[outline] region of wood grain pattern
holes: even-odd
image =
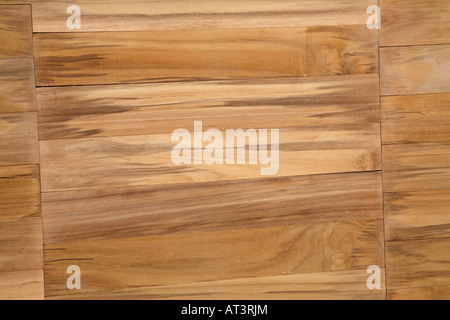
[[[34,84],[33,59],[0,59],[0,113],[35,111],[35,89]]]
[[[34,34],[36,70],[36,81],[38,86],[160,82],[203,80],[302,76],[314,76],[376,73],[378,69],[377,62],[377,34],[359,26],[320,26],[316,27],[209,30],[85,33]]]
[[[357,221],[382,219],[381,176],[380,172],[366,173],[263,179],[244,181],[201,183],[195,184],[159,186],[148,188],[123,188],[61,192],[43,193],[44,242],[47,244],[124,237],[130,237],[199,231],[232,230],[267,226],[320,223],[334,221]]]
[[[38,149],[37,144],[37,119],[36,112],[26,112],[22,113],[0,113],[0,148],[2,151],[0,155],[0,165],[36,164],[39,163]]]
[[[441,238],[450,236],[450,217],[449,213],[450,207],[450,190],[435,190],[431,191],[410,192],[398,193],[389,193],[385,194],[386,240],[398,240],[428,238]]]
[[[0,273],[6,271],[15,271],[41,269],[43,268],[42,255],[42,245],[43,241],[42,236],[42,225],[40,217],[33,217],[29,218],[25,218],[6,220],[1,220],[0,233]]]
[[[428,287],[405,289],[397,289],[387,290],[387,296],[389,300],[450,300],[450,286],[436,286],[434,287]]]
[[[12,166],[0,167],[0,220],[18,218],[35,217],[40,215],[40,195],[39,172],[39,167],[30,165],[28,166]]]
[[[43,269],[32,270],[9,272],[0,272],[0,300],[44,300],[43,275]]]
[[[448,58],[450,55],[450,45],[436,45],[432,46],[418,46],[406,47],[380,48],[380,87],[381,95],[396,95],[417,94],[440,93],[450,93],[450,61]]]
[[[257,178],[261,177],[261,168],[270,166],[245,164],[225,165],[190,164],[176,165],[171,162],[171,151],[175,144],[171,142],[171,134],[152,135],[64,140],[49,140],[41,142],[42,192],[83,189],[102,187],[106,185],[112,187],[131,187],[173,183],[220,181],[238,179]],[[371,124],[361,128],[352,128],[320,135],[321,141],[317,141],[317,135],[309,136],[300,129],[281,129],[280,136],[279,172],[275,175],[282,176],[380,170],[379,125]]]
[[[422,191],[437,190],[443,190],[450,189],[450,144],[407,144],[405,145],[387,145],[383,146],[383,170],[384,192],[390,192]]]
[[[386,272],[388,289],[408,289],[420,287],[434,287],[449,286],[450,282],[450,272],[448,266],[450,262],[450,238],[442,238],[440,239],[414,240],[389,242],[386,243],[386,250],[387,268]]]
[[[365,25],[367,17],[366,10],[373,3],[369,0],[339,0],[335,1],[319,0],[309,1],[287,0],[277,1],[273,0],[251,1],[240,0],[226,1],[179,0],[170,2],[153,0],[137,1],[106,2],[97,0],[93,3],[89,1],[33,1],[33,26],[35,32],[62,32],[121,31],[181,30],[196,29],[211,29],[269,27],[319,26],[334,25]],[[81,30],[69,30],[66,26],[66,8],[72,4],[76,4],[81,8],[83,17]]]
[[[191,233],[187,236],[183,234],[177,234],[104,240],[54,244],[45,246],[45,284],[46,296],[75,294],[65,288],[66,267],[73,264],[79,265],[83,273],[83,286],[79,293],[124,289],[132,287],[143,287],[163,285],[184,284],[195,282],[271,276],[316,272],[341,271],[351,269],[364,269],[373,264],[384,267],[384,253],[382,235],[382,220],[369,222],[337,223],[328,223],[309,225],[298,225]]]
[[[177,128],[191,128],[195,120],[203,120],[203,125],[221,130],[229,128],[264,128],[297,127],[312,134],[320,129],[324,132],[352,126],[357,127],[369,123],[379,122],[379,80],[377,75],[354,75],[338,77],[296,78],[229,81],[133,85],[93,86],[49,88],[37,88],[37,104],[39,120],[39,134],[41,140],[75,138],[80,138],[171,133]]]
[[[115,290],[91,293],[81,293],[74,295],[69,295],[50,297],[50,299],[116,299],[138,299],[169,300],[173,299],[180,300],[214,299],[221,300],[265,300],[269,299],[292,300],[324,300],[385,300],[384,269],[382,269],[381,290],[368,290],[366,286],[367,276],[364,270],[355,270],[289,275],[267,277],[249,278],[231,280],[213,281],[175,285],[143,287],[133,289]]]
[[[33,56],[32,34],[31,19],[31,11],[30,6],[22,5],[2,5],[0,13],[0,43],[2,44],[0,47],[0,59],[9,58],[32,58]]]
[[[414,95],[404,96],[382,97],[381,101],[382,113],[382,144],[411,143],[420,143],[433,142],[437,143],[444,142],[450,142],[450,127],[449,123],[450,115],[450,94],[434,94],[430,95]]]
[[[387,46],[418,45],[443,44],[450,44],[450,2],[446,0],[417,0],[413,1],[407,0],[380,0],[379,4],[381,11],[382,28],[380,30],[380,46]]]

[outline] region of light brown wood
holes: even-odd
[[[433,190],[431,191],[408,192],[398,193],[386,193],[384,199],[385,206],[386,232],[386,240],[398,240],[428,238],[441,238],[450,236],[450,216],[449,212],[450,204],[450,190]]]
[[[377,34],[359,26],[321,26],[315,27],[211,30],[86,33],[34,34],[36,70],[36,81],[39,86],[130,83],[254,78],[273,77],[342,75],[347,74],[368,74],[377,72]]]
[[[25,112],[23,113],[0,113],[0,149],[2,150],[0,156],[0,165],[36,164],[39,163],[37,140],[37,119],[36,112]]]
[[[366,10],[373,2],[369,0],[339,0],[335,1],[321,0],[308,1],[288,0],[263,0],[257,1],[235,0],[231,1],[217,0],[209,1],[195,0],[160,1],[156,0],[112,2],[100,0],[94,1],[70,1],[33,1],[33,24],[35,32],[62,32],[123,31],[177,30],[198,29],[221,29],[267,27],[321,26],[330,25],[357,25],[364,26],[367,18]],[[66,12],[67,6],[76,4],[82,9],[82,25],[81,30],[69,30],[66,26],[66,21],[69,16]]]
[[[37,270],[32,270],[8,272],[0,272],[0,300],[44,300],[43,273],[42,269]]]
[[[204,126],[224,130],[228,128],[256,129],[299,128],[312,135],[319,129],[323,132],[354,128],[379,122],[379,100],[378,75],[356,75],[339,77],[297,78],[207,82],[130,85],[37,88],[37,102],[39,121],[40,140],[57,139],[172,133],[176,128],[191,128],[195,120],[202,120]]]
[[[381,16],[382,26],[380,30],[380,46],[426,45],[433,44],[450,44],[450,2],[446,0],[416,0],[412,1],[408,0],[380,0],[379,5],[381,9]]]
[[[40,217],[32,217],[30,218],[25,218],[6,220],[1,220],[0,235],[0,273],[6,271],[15,271],[41,269],[43,268],[42,255],[42,223]]]
[[[152,135],[64,140],[53,140],[41,141],[41,175],[43,192],[53,191],[101,188],[106,185],[112,187],[126,187],[147,186],[172,183],[200,182],[255,178],[261,178],[261,168],[270,167],[263,165],[237,164],[233,165],[219,164],[190,164],[176,165],[172,163],[171,152],[176,143],[171,143],[171,134]],[[279,169],[275,176],[283,176],[380,170],[379,124],[369,124],[364,127],[333,131],[320,135],[321,140],[317,141],[318,135],[311,136],[299,129],[281,129],[280,136]]]
[[[44,240],[46,244],[62,242],[93,240],[122,237],[130,237],[200,231],[231,230],[280,225],[321,223],[331,221],[355,221],[383,219],[381,195],[381,173],[366,173],[263,179],[230,182],[158,186],[150,188],[119,188],[109,189],[43,193]]]
[[[382,140],[383,144],[411,143],[438,142],[450,142],[450,127],[449,123],[450,115],[450,94],[431,94],[427,95],[416,95],[385,97],[381,98],[382,116]]]
[[[422,46],[404,47],[380,48],[380,87],[381,95],[394,95],[417,94],[442,93],[450,93],[450,61],[448,58],[450,55],[450,45],[435,45],[431,46]]]
[[[397,289],[387,290],[388,299],[391,300],[450,300],[450,286],[436,286],[434,287],[428,287],[405,289]]]
[[[382,286],[380,290],[368,290],[366,286],[367,274],[364,270],[355,270],[289,275],[216,281],[211,281],[178,285],[158,286],[152,286],[133,289],[113,290],[91,293],[81,293],[74,295],[56,296],[49,299],[136,299],[191,300],[204,299],[233,300],[237,299],[244,300],[265,300],[269,299],[296,300],[350,300],[385,300],[384,275],[384,269],[381,271],[381,282]]]
[[[30,59],[0,59],[0,113],[18,112],[35,111],[35,91],[34,84],[33,61]]]
[[[386,249],[387,269],[386,273],[388,290],[393,289],[409,289],[416,288],[449,286],[450,282],[450,274],[448,271],[448,265],[450,262],[450,238],[444,238],[440,239],[414,240],[389,242],[386,243]]]
[[[84,285],[78,293],[125,289],[134,286],[151,286],[181,284],[203,281],[209,281],[318,272],[339,271],[351,269],[364,269],[373,264],[384,267],[384,253],[382,235],[382,220],[369,222],[337,223],[327,223],[308,225],[297,225],[204,232],[153,236],[70,243],[59,243],[45,246],[45,284],[46,296],[69,295],[78,292],[68,292],[65,286],[66,269],[69,265],[76,264],[83,270]]]
[[[32,38],[31,34],[32,30],[31,23],[31,9],[29,5],[2,5],[0,15],[0,43],[2,44],[0,47],[0,59],[9,58],[33,58],[33,53]]]
[[[0,167],[0,221],[6,219],[11,219],[31,217],[35,217],[40,215],[40,196],[39,173],[39,167],[34,165],[35,166],[12,166]]]
[[[395,192],[441,190],[450,189],[450,144],[407,144],[405,145],[387,145],[383,146],[383,170],[384,192]]]

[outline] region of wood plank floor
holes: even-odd
[[[344,0],[180,1],[130,0],[111,3],[105,0],[0,0],[0,299],[399,299],[450,299],[450,3],[446,0]],[[67,267],[75,265],[81,269],[81,289],[67,288]],[[381,7],[381,30],[366,25],[372,4]],[[380,267],[379,288],[368,288],[368,266]],[[72,28],[67,7],[75,5],[81,9],[80,29]],[[238,128],[248,137],[234,138]]]

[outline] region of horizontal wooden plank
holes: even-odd
[[[37,117],[36,112],[26,112],[22,113],[0,113],[0,147],[1,151],[0,158],[0,165],[10,165],[31,164],[35,164],[39,163],[38,149],[37,144]]]
[[[433,45],[431,46],[418,46],[406,47],[384,48],[380,48],[380,85],[381,95],[396,95],[417,94],[440,93],[450,93],[450,61],[448,58],[450,55],[450,45]]]
[[[428,238],[433,238],[450,237],[450,190],[434,190],[432,191],[411,192],[397,193],[389,193],[385,194],[385,200],[386,238],[388,240],[398,240]]]
[[[272,0],[249,1],[241,0],[227,1],[179,0],[175,2],[152,0],[144,1],[127,1],[113,2],[97,1],[93,3],[89,1],[33,1],[33,26],[35,32],[68,32],[79,31],[83,32],[100,31],[139,31],[162,30],[211,29],[270,27],[319,26],[330,25],[365,25],[367,17],[366,9],[373,3],[369,0],[341,0],[335,1],[321,0],[309,1],[287,0],[278,1]],[[71,30],[67,28],[66,21],[69,16],[66,12],[68,5],[77,4],[82,12],[82,24],[80,30]]]
[[[373,122],[379,122],[379,79],[377,75],[353,75],[337,77],[297,78],[181,83],[65,87],[37,89],[37,99],[40,140],[52,139],[117,136],[141,134],[172,133],[174,129],[191,127],[194,120],[202,120],[204,125],[222,130],[229,128],[261,128],[302,127],[304,131],[321,129],[324,133],[340,126],[357,125]]]
[[[36,111],[35,104],[35,88],[34,84],[33,59],[0,59],[0,113],[2,113]]]
[[[449,286],[450,282],[450,271],[449,267],[450,259],[450,238],[444,238],[440,239],[414,240],[389,242],[386,243],[386,254],[387,268],[386,273],[388,290],[402,288],[406,289],[426,287],[432,287]]]
[[[219,183],[215,182],[195,184],[160,186],[149,188],[124,188],[43,193],[44,240],[46,244],[62,242],[94,240],[122,237],[141,236],[199,231],[227,230],[267,226],[316,223],[336,221],[356,221],[382,219],[381,176],[380,172],[366,173],[264,179]]]
[[[50,299],[131,299],[196,300],[202,299],[231,300],[235,299],[244,300],[265,300],[269,299],[294,300],[384,300],[386,295],[384,283],[384,269],[381,271],[381,290],[368,290],[366,285],[367,277],[365,270],[355,270],[315,273],[277,276],[215,281],[166,286],[156,286],[132,289],[117,290],[50,297]]]
[[[20,218],[40,216],[40,195],[39,172],[39,167],[30,165],[31,166],[12,166],[0,167],[0,221],[6,219]]]
[[[0,43],[3,43],[0,47],[0,59],[7,58],[33,58],[32,30],[31,23],[31,9],[29,5],[2,5],[0,13]]]
[[[43,268],[42,249],[42,245],[43,241],[42,236],[42,223],[40,217],[33,217],[29,218],[25,218],[6,220],[2,220],[0,226],[0,273],[6,271],[15,271],[41,269]]]
[[[304,132],[300,129],[280,129],[279,160],[277,165],[275,157],[271,164],[231,164],[186,164],[176,165],[172,162],[171,153],[176,143],[171,141],[171,134],[64,140],[54,140],[40,141],[42,192],[91,188],[145,186],[176,183],[218,181],[253,178],[260,178],[262,174],[261,168],[272,168],[275,175],[282,176],[380,170],[380,146],[378,124],[369,124],[361,128],[353,126],[324,133],[319,129],[312,133]],[[232,151],[236,154],[236,148]]]
[[[444,142],[450,142],[450,127],[449,123],[450,117],[450,94],[434,94],[432,95],[416,95],[400,96],[382,97],[381,101],[382,113],[382,140],[383,144],[407,143]]]
[[[393,289],[387,291],[387,295],[389,300],[450,300],[450,286],[435,286],[433,287],[427,287],[404,289]]]
[[[0,300],[44,300],[44,288],[43,269],[35,269],[37,270],[32,270],[9,272],[0,272]]]
[[[380,46],[387,46],[418,45],[441,44],[450,44],[450,2],[446,0],[417,0],[413,1],[407,0],[380,0],[379,4],[381,11],[382,28],[380,30]]]
[[[384,267],[382,220],[372,222],[332,223],[256,228],[155,236],[55,244],[45,246],[45,282],[46,296],[50,296],[124,289],[136,287],[181,284],[204,281],[227,280],[252,277],[260,277],[319,272],[340,271],[351,269],[364,269],[373,264]],[[82,281],[81,290],[70,291],[65,287],[66,270],[69,265],[78,265],[82,273]]]
[[[40,86],[133,83],[253,78],[276,77],[340,75],[347,74],[368,74],[377,72],[377,33],[360,26],[319,26],[312,27],[209,30],[85,33],[43,33],[34,35],[36,70],[36,84]]]
[[[402,192],[417,191],[440,190],[450,189],[450,144],[407,144],[405,145],[387,145],[383,146],[383,170],[384,192]]]

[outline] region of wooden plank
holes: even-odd
[[[39,166],[12,166],[0,167],[0,220],[18,218],[23,218],[40,216],[40,195],[39,172]]]
[[[382,27],[380,30],[380,46],[387,46],[418,45],[443,44],[450,44],[450,2],[446,0],[417,0],[413,1],[407,0],[380,0],[379,5],[381,9],[381,15]]]
[[[42,269],[43,265],[42,258],[42,236],[41,217],[32,217],[30,218],[24,218],[8,220],[2,220],[0,226],[0,273],[6,271],[14,271],[27,270]]]
[[[4,113],[0,114],[0,148],[1,152],[0,157],[0,165],[38,164],[39,160],[37,142],[37,117],[36,112],[27,112],[23,113]]]
[[[319,26],[312,27],[209,30],[85,33],[43,33],[34,35],[36,70],[36,84],[40,86],[102,84],[158,82],[275,77],[340,75],[347,74],[368,74],[377,72],[377,33],[360,26]]]
[[[118,136],[142,134],[172,133],[175,128],[187,128],[193,126],[193,121],[202,119],[204,125],[222,130],[229,128],[259,128],[302,127],[304,131],[320,129],[324,132],[342,125],[360,125],[372,122],[379,122],[379,80],[377,75],[354,75],[338,77],[299,78],[180,83],[134,85],[121,85],[45,88],[37,88],[37,100],[39,123],[39,135],[41,140],[55,139]]]
[[[0,15],[0,43],[8,45],[0,45],[0,59],[7,58],[33,58],[32,30],[31,23],[31,10],[30,6],[24,5],[2,5]]]
[[[44,285],[43,272],[42,268],[37,270],[32,270],[9,272],[0,272],[0,300],[44,300]]]
[[[365,270],[355,270],[288,275],[216,281],[165,286],[148,287],[132,289],[117,290],[50,297],[51,300],[56,299],[133,299],[194,300],[212,299],[221,300],[265,300],[269,299],[286,300],[384,300],[386,296],[384,284],[384,269],[382,269],[381,290],[368,290],[366,285],[367,277]]]
[[[386,272],[388,289],[397,289],[402,288],[406,289],[426,287],[432,287],[449,286],[450,282],[450,271],[449,267],[450,259],[450,238],[443,238],[441,239],[413,240],[389,242],[386,243],[386,254],[387,268]]]
[[[35,89],[34,82],[33,59],[0,59],[0,113],[20,112],[35,111]]]
[[[373,3],[369,0],[341,0],[335,1],[319,0],[309,1],[287,0],[277,1],[273,0],[251,1],[240,0],[228,1],[179,0],[170,2],[166,1],[162,2],[157,0],[108,2],[98,0],[94,3],[87,1],[33,1],[33,26],[35,32],[62,32],[123,31],[179,30],[196,29],[254,28],[262,26],[267,27],[323,26],[328,25],[356,25],[365,26],[367,18],[366,9]],[[75,3],[80,7],[82,14],[82,25],[80,30],[69,30],[66,26],[66,21],[69,16],[66,12],[67,7]]]
[[[189,164],[175,165],[171,158],[172,150],[176,143],[171,141],[171,134],[64,140],[48,140],[40,142],[41,154],[42,192],[93,188],[146,186],[171,183],[218,181],[239,179],[260,178],[262,174],[261,168],[276,168],[275,176],[283,176],[380,170],[379,124],[367,124],[363,128],[353,127],[324,133],[318,128],[312,137],[300,129],[280,129],[279,158],[278,164],[240,164]]]
[[[191,232],[196,231],[231,230],[238,228],[246,228],[281,225],[319,223],[337,221],[356,221],[382,219],[381,176],[380,172],[366,173],[264,179],[219,183],[215,182],[195,184],[160,186],[148,188],[120,188],[109,189],[43,193],[44,243],[49,244],[64,242]]]
[[[380,48],[380,85],[381,95],[396,95],[417,94],[440,93],[450,93],[450,61],[448,58],[450,55],[450,45],[434,45],[432,46],[420,46],[406,47],[384,48]]]
[[[384,192],[401,192],[418,191],[441,190],[450,189],[450,144],[407,144],[405,145],[387,145],[383,146],[383,170]]]
[[[382,140],[383,144],[407,143],[446,142],[450,142],[450,127],[449,123],[450,115],[450,94],[434,94],[432,95],[416,95],[402,96],[382,97],[381,101],[382,113]]]
[[[450,300],[450,286],[436,286],[434,287],[428,287],[405,289],[393,289],[387,291],[388,299],[391,300]]]
[[[386,240],[398,240],[413,239],[450,237],[450,190],[435,190],[431,191],[392,193],[385,194]]]
[[[384,267],[383,233],[382,220],[372,222],[332,223],[270,227],[153,236],[68,243],[59,243],[45,246],[45,284],[46,296],[77,294],[65,287],[66,270],[69,265],[78,265],[82,273],[82,281],[80,293],[125,289],[135,287],[183,284],[204,281],[227,280],[252,277],[259,277],[318,272],[341,271],[351,269],[364,269],[373,264]]]

